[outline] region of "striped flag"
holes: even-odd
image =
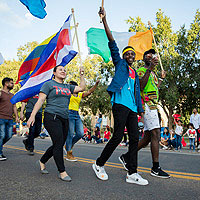
[[[76,56],[77,52],[73,50],[72,43],[71,33],[70,28],[70,22],[72,15],[70,15],[67,19],[62,27],[59,32],[55,34],[46,40],[33,50],[24,62],[19,70],[18,79],[16,83],[20,82],[22,86],[20,90],[15,94],[11,100],[13,104],[31,97],[39,93],[41,87],[42,87],[43,83],[51,79],[53,74],[53,69],[56,65],[60,65],[64,66],[67,64]]]
[[[152,39],[153,39],[152,35],[153,33],[151,29],[145,32],[116,32],[112,31],[112,34],[115,40],[120,51],[121,52],[122,52],[123,48],[127,46],[131,46],[135,48],[136,54],[136,60],[140,60],[143,59],[143,53],[148,50],[152,48]],[[103,58],[106,63],[110,61],[111,57],[110,51],[108,45],[108,40],[104,29],[92,28],[90,28],[86,33],[87,41],[87,45],[89,50],[89,54],[97,54],[101,56]]]

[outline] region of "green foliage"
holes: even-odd
[[[200,13],[198,9],[195,15],[194,20],[191,24],[189,30],[186,30],[184,24],[176,33],[172,29],[171,19],[164,14],[160,8],[156,14],[156,26],[152,26],[155,38],[164,68],[167,73],[166,78],[161,86],[160,91],[160,102],[165,111],[167,107],[169,111],[169,115],[167,111],[166,113],[169,119],[169,125],[172,126],[172,118],[173,112],[178,112],[183,115],[183,117],[187,122],[189,115],[194,107],[200,107],[200,89],[199,73],[198,73],[200,61],[199,57],[200,53],[200,48],[199,44],[200,40]],[[143,23],[139,17],[135,18],[128,17],[127,23],[131,25],[130,26],[129,31],[145,31],[148,26]],[[160,66],[157,66],[158,76],[160,73]],[[141,65],[141,61],[134,66],[138,67]],[[155,47],[154,43],[153,45],[154,49]]]

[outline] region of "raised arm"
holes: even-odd
[[[40,108],[41,108],[47,96],[47,95],[41,92],[40,91],[38,101],[36,103],[31,114],[30,118],[28,120],[27,125],[30,129],[30,126],[33,126],[35,121],[35,116]]]
[[[86,86],[85,84],[84,73],[84,69],[82,68],[80,68],[80,86],[75,86],[74,91],[74,93],[76,93],[84,91]]]
[[[87,91],[83,93],[82,99],[83,98],[84,98],[88,96],[92,93],[94,92],[97,87],[99,83],[99,80],[97,80],[94,86]]]
[[[107,23],[106,17],[106,13],[104,9],[105,8],[100,7],[99,15],[102,16],[102,20],[106,34],[109,41],[114,41],[114,39],[111,32]]]

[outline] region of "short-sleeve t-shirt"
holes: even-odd
[[[71,95],[69,106],[69,110],[79,111],[79,106],[82,98],[83,92],[79,92],[77,96],[77,97],[73,95]]]
[[[176,134],[181,136],[181,134],[183,131],[183,127],[178,125],[176,125],[175,134],[176,132]]]
[[[105,131],[104,134],[104,138],[108,139],[109,140],[110,139],[110,135],[111,135],[110,131]]]
[[[36,95],[30,98],[29,99],[27,102],[26,107],[26,112],[30,112],[31,113],[39,97],[40,96]],[[41,113],[42,113],[42,107],[41,107],[38,112]]]
[[[148,81],[143,91],[141,91],[141,95],[142,99],[143,109],[145,109],[145,103],[149,106],[150,110],[155,110],[157,107],[159,96],[159,91],[157,86],[158,84],[158,80],[155,73],[153,72],[152,71],[149,77]],[[137,72],[140,79],[145,75],[147,69],[148,68],[142,67],[138,69]]]
[[[164,138],[166,141],[166,139],[170,139],[171,136],[169,135],[171,134],[161,133],[161,138]]]
[[[197,134],[195,129],[188,129],[187,132],[186,132],[190,139],[191,138],[195,138]]]
[[[45,110],[45,112],[46,112],[60,116],[65,119],[68,119],[68,111],[69,103],[71,95],[74,91],[75,86],[72,85],[59,83],[54,80],[51,80],[44,83],[40,91],[41,92],[47,95],[46,101],[47,103]]]

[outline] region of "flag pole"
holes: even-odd
[[[104,0],[102,0],[102,5],[101,6],[103,10],[104,7]],[[102,23],[102,14],[100,17],[100,23]]]
[[[82,62],[80,49],[78,36],[76,23],[75,18],[74,12],[74,8],[71,9],[74,23],[75,30],[75,34],[77,41],[78,50],[79,54],[80,62],[81,68],[82,66]]]
[[[155,44],[156,52],[158,56],[159,61],[161,68],[162,71],[164,71],[163,67],[160,56],[157,45],[155,40],[154,33],[153,31],[152,31],[153,35],[152,33],[154,44]],[[151,27],[151,23],[152,22],[148,21],[148,24],[152,30],[152,28]]]

